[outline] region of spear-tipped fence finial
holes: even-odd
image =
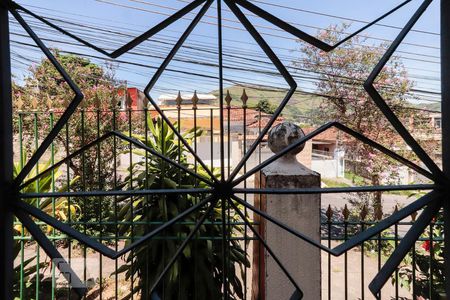
[[[128,94],[128,89],[125,90],[126,95],[125,100],[126,98],[126,103],[125,103],[127,110],[131,110],[132,108],[132,102],[133,102],[131,97],[129,93]]]
[[[342,212],[342,213],[344,220],[344,221],[348,221],[350,214],[350,212],[347,206],[347,204],[345,204],[344,208]]]
[[[331,205],[329,205],[327,210],[326,213],[327,218],[328,222],[331,222],[333,215],[333,211]]]
[[[181,95],[181,91],[178,91],[178,94],[176,100],[175,99],[176,103],[177,109],[181,109],[182,102],[183,100]]]
[[[243,92],[241,97],[242,105],[243,108],[247,108],[247,102],[249,98],[247,94],[245,89],[243,89]]]
[[[199,99],[197,93],[197,91],[195,90],[193,95],[192,100],[193,109],[195,110],[198,108],[197,104],[198,106]]]
[[[46,104],[49,111],[53,110],[53,102],[52,98],[48,93],[47,95],[47,99]]]
[[[383,211],[381,205],[378,205],[375,207],[374,214],[375,219],[379,221],[382,220],[383,216]]]
[[[227,94],[225,98],[226,103],[227,107],[227,108],[231,108],[231,104],[232,98],[230,94],[229,90],[227,90]]]
[[[99,96],[97,95],[95,95],[94,102],[95,108],[98,110],[102,109],[101,108],[101,101]]]
[[[22,110],[24,103],[22,97],[23,96],[19,93],[18,97],[17,102],[16,101],[18,111],[22,111]]]
[[[360,220],[363,221],[365,220],[368,214],[368,210],[366,206],[367,205],[364,205],[360,213]]]
[[[38,107],[38,103],[39,104],[37,100],[37,97],[33,95],[32,97],[31,95],[31,107],[33,111],[37,111]]]

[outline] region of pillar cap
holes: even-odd
[[[300,163],[297,159],[297,154],[301,152],[305,147],[305,143],[303,143],[267,166],[262,170],[265,176],[320,176],[320,175]],[[274,153],[278,153],[287,147],[297,142],[306,135],[301,128],[292,122],[284,122],[270,129],[268,136],[268,146]]]
[[[295,143],[305,136],[304,131],[297,125],[291,122],[284,122],[277,125],[270,130],[268,134],[268,145],[272,152],[277,153],[283,150],[287,147]],[[289,152],[286,156],[294,156],[301,152],[304,148],[305,144],[303,143]]]

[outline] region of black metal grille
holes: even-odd
[[[13,2],[3,1],[9,11],[31,37],[69,85],[75,96],[61,117],[13,182],[13,194],[12,209],[14,213],[52,259],[64,259],[31,218],[35,218],[53,227],[111,259],[115,259],[136,248],[198,209],[208,207],[169,262],[154,284],[155,288],[214,208],[220,204],[222,208],[222,249],[224,257],[231,233],[226,230],[226,209],[234,209],[270,254],[297,290],[296,297],[302,298],[301,284],[295,281],[270,247],[237,206],[240,205],[312,245],[334,256],[338,256],[372,238],[411,214],[424,208],[420,216],[402,240],[392,255],[369,285],[371,292],[376,296],[432,219],[442,207],[447,194],[443,192],[447,179],[443,172],[421,147],[399,120],[375,88],[373,84],[382,69],[432,1],[425,0],[398,35],[364,83],[364,88],[384,115],[425,166],[426,169],[338,122],[327,123],[290,146],[238,177],[240,172],[288,103],[297,88],[297,84],[286,68],[265,40],[242,11],[242,7],[281,29],[326,52],[332,51],[350,39],[396,11],[412,0],[407,0],[334,45],[327,44],[293,26],[246,0],[223,0],[268,57],[290,87],[287,93],[265,127],[230,174],[225,174],[225,144],[222,45],[222,1],[217,1],[220,100],[220,176],[215,176],[210,168],[204,162],[150,95],[152,89],[178,51],[215,0],[196,0],[119,49],[109,53],[57,26],[20,5]],[[20,193],[22,188],[92,147],[110,137],[114,137],[129,143],[189,174],[208,185],[208,189],[151,190],[130,191],[134,195],[170,194],[208,194],[203,200],[120,251],[115,251],[48,215],[36,208],[20,200],[29,197],[45,197],[51,194],[29,195]],[[53,166],[27,181],[25,179],[77,109],[83,99],[83,94],[54,56],[23,18],[21,14],[28,14],[64,34],[110,58],[117,58],[164,29],[187,14],[200,7],[199,11],[174,46],[145,88],[145,94],[152,105],[207,174],[203,176],[141,143],[137,140],[116,131],[110,132],[71,154]],[[293,189],[253,189],[236,187],[242,182],[292,150],[331,127],[336,128],[371,146],[404,165],[433,181],[433,185],[389,186],[377,186],[349,188]],[[327,247],[265,213],[237,195],[242,194],[308,194],[385,191],[412,189],[433,190],[428,194],[333,249]],[[69,194],[73,196],[120,196],[126,191],[95,191]],[[82,282],[73,271],[70,280],[73,284]],[[74,287],[80,296],[86,292],[85,288]],[[223,271],[223,282],[227,282],[227,273]],[[224,298],[227,299],[228,288],[224,288]],[[66,263],[63,267],[67,270],[71,267]]]

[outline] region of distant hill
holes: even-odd
[[[268,89],[264,87],[256,86],[249,86],[235,85],[225,88],[225,94],[228,90],[232,98],[232,106],[242,106],[242,103],[240,99],[244,88],[249,98],[247,105],[250,107],[255,107],[261,99],[266,99],[271,105],[278,106],[286,95],[286,91],[280,90]],[[290,100],[283,112],[283,116],[288,119],[300,122],[305,122],[304,119],[313,118],[315,113],[323,100],[323,98],[316,96],[306,95],[300,92],[296,92]],[[210,92],[218,97],[219,94],[218,90]]]
[[[427,110],[441,112],[441,103],[421,103],[413,105],[421,109],[425,109]]]

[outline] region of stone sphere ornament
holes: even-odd
[[[284,122],[269,130],[268,145],[272,152],[276,154],[280,152],[289,146],[297,142],[306,135],[301,128],[293,123],[289,122]],[[272,174],[295,175],[301,175],[306,174],[311,171],[297,160],[297,156],[305,147],[305,143],[299,145],[286,154],[264,168],[264,171],[269,172]]]
[[[300,127],[295,124],[291,122],[284,122],[272,128],[269,132],[268,145],[272,152],[277,153],[283,150],[287,147],[295,143],[305,136],[304,131]],[[294,156],[301,152],[304,148],[305,144],[303,143],[289,152],[286,156]]]

